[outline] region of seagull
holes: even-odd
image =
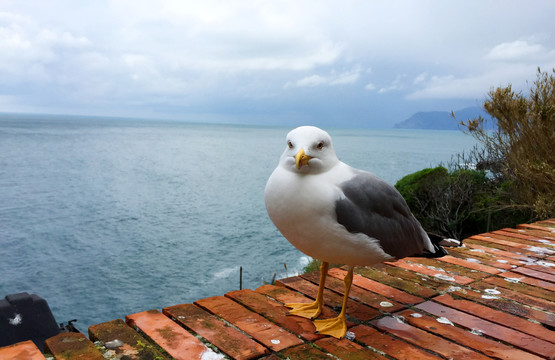
[[[405,200],[395,188],[371,173],[356,169],[340,161],[335,153],[330,135],[323,130],[312,126],[303,126],[290,131],[286,138],[286,147],[276,168],[268,179],[264,193],[266,209],[271,220],[284,237],[299,250],[312,258],[321,260],[319,289],[314,303],[304,303],[284,304],[291,309],[288,314],[301,316],[313,320],[317,333],[343,338],[346,333],[346,308],[355,266],[369,266],[410,256],[440,257],[447,253],[435,238],[431,239],[411,212]],[[344,280],[345,289],[341,312],[335,319],[315,320],[321,313],[323,304],[323,295],[329,263],[347,264],[348,272]]]

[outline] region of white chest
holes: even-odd
[[[305,253],[310,246],[314,246],[316,242],[321,242],[322,238],[335,231],[338,226],[334,207],[336,201],[343,195],[338,185],[349,176],[349,171],[336,172],[342,176],[337,177],[334,172],[314,175],[302,175],[279,168],[277,168],[269,179],[265,193],[265,198],[268,214],[281,233],[295,246]]]
[[[348,232],[342,225],[338,223],[335,211],[335,202],[344,195],[338,185],[347,180],[353,175],[351,169],[345,165],[340,171],[329,173],[303,176],[277,167],[267,183],[265,194],[265,200],[268,213],[271,219],[284,237],[298,249],[309,256],[330,262],[357,265],[369,265],[392,258],[379,247],[377,240],[360,233],[354,234]]]

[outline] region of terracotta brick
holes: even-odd
[[[196,301],[195,304],[220,317],[227,321],[246,333],[265,346],[274,351],[280,351],[289,347],[301,344],[301,340],[291,333],[276,325],[259,315],[249,310],[230,299],[223,296],[216,296]]]
[[[315,344],[327,352],[343,360],[369,360],[373,359],[380,360],[387,360],[387,358],[368,348],[363,347],[357,343],[344,339],[339,340],[328,337],[315,342]]]
[[[446,294],[434,298],[433,301],[437,302],[489,321],[495,323],[523,332],[544,340],[555,342],[555,333],[538,324],[532,323],[528,320],[493,309],[487,306],[466,300],[460,299],[454,299],[450,294]]]
[[[491,246],[484,246],[479,244],[489,244],[491,243],[482,242],[474,240],[469,240],[471,241],[465,242],[465,246],[473,249],[482,250],[486,252],[495,256],[500,256],[508,258],[530,262],[534,260],[534,258],[519,254],[507,251],[501,250],[495,247]]]
[[[277,281],[276,283],[302,293],[315,300],[318,290],[318,286],[311,282],[300,277],[294,277],[292,278],[282,279]],[[380,314],[380,312],[368,306],[355,301],[350,298],[347,302],[347,308],[346,310],[347,314],[361,321],[366,321],[374,318]],[[324,304],[330,306],[338,311],[341,309],[343,296],[329,290],[324,290]]]
[[[471,329],[479,330],[485,335],[511,344],[517,347],[540,356],[550,356],[555,353],[555,344],[546,341],[516,330],[496,324],[480,318],[432,301],[428,301],[424,303],[416,305],[417,308],[439,317],[445,317],[453,323]]]
[[[555,315],[549,313],[545,311],[536,310],[528,305],[522,305],[515,302],[515,299],[522,299],[522,296],[518,296],[520,294],[501,288],[497,289],[497,288],[492,289],[492,285],[481,289],[482,291],[487,289],[496,293],[494,295],[490,294],[485,291],[482,293],[463,288],[455,290],[451,294],[477,302],[481,303],[496,309],[515,315],[529,319],[532,319],[549,326],[555,326]],[[505,295],[517,294],[517,297],[509,297]],[[537,299],[534,303],[538,303]]]
[[[409,304],[416,304],[424,301],[422,298],[409,294],[405,292],[383,284],[360,275],[354,274],[353,279],[353,283],[354,285],[381,295],[389,299],[392,299],[400,303]],[[337,278],[343,280],[347,273],[347,271],[339,268],[329,269],[329,275]]]
[[[294,360],[320,359],[328,359],[332,360],[336,359],[336,358],[325,353],[317,349],[313,346],[307,344],[303,344],[298,346],[287,349],[280,353],[285,359]]]
[[[536,246],[536,243],[529,244],[523,243],[518,241],[518,238],[513,238],[513,239],[496,234],[484,234],[480,235],[471,236],[470,239],[476,239],[495,244],[502,245],[504,250],[518,252],[525,255],[533,256],[537,255],[532,251],[528,251],[529,246]],[[513,249],[509,248],[515,248]]]
[[[15,344],[3,347],[0,347],[0,359],[10,359],[33,360],[44,360],[45,358],[38,348],[30,339],[26,341],[20,342]]]
[[[516,253],[529,256],[529,257],[541,259],[549,255],[555,254],[555,250],[549,246],[544,244],[538,243],[525,244],[516,242],[517,241],[523,241],[525,240],[513,239],[505,242],[510,242],[516,245],[511,248],[507,246],[506,250],[510,251],[514,251]],[[496,242],[500,242],[505,240],[495,240]],[[502,237],[498,235],[494,235],[497,237]],[[511,241],[515,240],[515,242]]]
[[[411,258],[410,261],[411,263],[424,265],[432,270],[436,269],[440,271],[444,270],[443,271],[450,275],[452,274],[465,277],[476,280],[478,280],[491,275],[491,274],[473,269],[457,264],[450,262],[445,262],[438,259],[427,258],[421,257],[423,258]]]
[[[355,338],[357,342],[361,342],[396,359],[417,360],[422,360],[442,358],[420,348],[386,334],[380,332],[375,329],[365,325],[359,325],[350,330],[355,334]]]
[[[315,333],[315,327],[311,320],[297,316],[288,316],[289,309],[261,294],[248,289],[245,289],[226,293],[225,296],[230,298],[240,303],[244,306],[257,313],[274,323],[298,335],[307,340],[312,341],[324,337]]]
[[[56,360],[105,360],[102,354],[86,336],[80,333],[68,333],[62,333],[50,338],[45,341],[45,352],[48,352],[52,354]]]
[[[548,255],[555,255],[555,247],[551,244],[544,243],[549,240],[538,239],[538,242],[527,240],[517,237],[512,237],[501,235],[495,234],[491,234],[493,241],[513,244],[512,247],[516,249],[514,251],[519,253],[533,257],[542,258]]]
[[[304,302],[310,302],[311,299],[299,293],[284,286],[278,286],[280,280],[276,280],[277,285],[271,285],[267,284],[259,287],[254,290],[259,293],[270,297],[279,302],[283,304],[285,303]]]
[[[513,240],[518,239],[518,241],[523,241],[535,243],[541,240],[547,239],[549,241],[542,241],[543,245],[551,246],[555,246],[555,245],[552,241],[555,240],[555,234],[550,234],[543,231],[531,229],[522,229],[505,228],[490,232],[497,235],[505,236]],[[551,241],[551,245],[549,243]]]
[[[520,265],[522,260],[504,256],[498,249],[494,249],[489,247],[484,247],[477,245],[469,244],[469,246],[463,244],[463,246],[450,250],[450,254],[457,253],[463,256],[474,258],[491,260],[493,263],[488,265],[496,267],[497,260],[504,260],[500,264]]]
[[[423,274],[391,265],[384,264],[385,268],[384,268],[387,273],[393,276],[397,276],[405,280],[411,281],[437,293],[447,288],[454,284],[439,279],[436,277]]]
[[[164,308],[162,312],[190,330],[199,335],[217,347],[224,353],[234,359],[253,359],[269,353],[269,350],[236,329],[228,325],[213,315],[193,304],[184,304]]]
[[[513,238],[517,238],[524,239],[532,241],[533,239],[536,240],[542,239],[545,232],[537,230],[529,229],[519,229],[507,228],[504,228],[493,231],[487,234],[496,234],[506,236]]]
[[[507,281],[504,279],[497,276],[484,279],[484,281],[493,285],[498,286],[516,291],[530,296],[545,299],[553,302],[553,292],[545,289],[529,285],[522,283],[516,283]]]
[[[528,225],[541,226],[546,227],[555,231],[555,226],[550,223],[549,220],[554,220],[552,219],[547,219],[545,220],[541,220],[534,222],[530,224],[525,223],[519,225]]]
[[[530,229],[518,229],[508,228],[505,228],[494,231],[500,235],[512,236],[513,234],[524,235],[526,239],[528,237],[535,238],[529,240],[532,241],[542,239],[551,239],[555,240],[555,238],[549,234],[546,235],[545,231]]]
[[[550,263],[550,266],[536,264],[526,265],[523,267],[531,269],[544,273],[552,275],[555,274],[555,263],[553,263],[546,261],[542,260],[543,263]]]
[[[494,241],[496,240],[492,238],[485,240],[477,240],[474,236],[465,240],[465,245],[469,247],[478,248],[477,246],[481,246],[480,249],[488,248],[491,252],[493,248],[496,254],[500,254],[504,256],[514,258],[520,260],[527,261],[531,261],[539,255],[535,252],[526,250],[522,248],[517,248],[513,246],[502,245],[498,243],[500,240]]]
[[[449,250],[450,255],[456,258],[464,260],[473,259],[478,261],[482,264],[496,268],[502,270],[509,270],[513,268],[512,263],[516,266],[521,265],[520,261],[513,259],[494,256],[490,254],[484,252],[480,252],[472,251],[468,248],[464,247],[460,247],[458,248]],[[499,260],[503,262],[497,261]]]
[[[203,356],[210,356],[217,358],[216,354],[199,340],[184,329],[157,310],[151,310],[126,316],[126,321],[130,326],[139,328],[144,333],[153,341],[156,343],[175,359],[183,360],[202,359]]]
[[[508,271],[507,272],[498,274],[502,277],[506,279],[518,279],[518,283],[519,282],[531,285],[552,291],[555,291],[555,284],[550,282],[534,278]]]
[[[372,322],[372,324],[380,329],[398,337],[408,342],[433,352],[447,358],[460,359],[477,359],[484,360],[489,358],[469,349],[437,336],[429,333],[395,318],[387,316]],[[428,302],[422,303],[427,304]]]
[[[409,262],[405,260],[399,260],[395,262],[385,262],[387,264],[398,267],[418,273],[434,277],[442,281],[464,285],[475,281],[471,278],[454,274],[431,269],[425,266],[420,264],[416,264]]]
[[[473,262],[447,255],[437,259],[439,261],[446,262],[457,265],[465,267],[471,269],[476,270],[490,274],[497,274],[502,271],[496,268],[486,265],[479,263]]]
[[[120,319],[90,326],[89,329],[89,338],[93,341],[99,341],[103,343],[107,349],[112,351],[116,356],[123,357],[130,360],[135,359],[167,359],[155,347],[151,342],[147,340]]]
[[[499,291],[501,296],[512,301],[532,307],[534,307],[555,313],[555,302],[544,299],[537,297],[528,295],[523,293],[499,286],[495,286],[494,284],[484,281],[471,284],[471,287],[479,290],[492,289]],[[497,280],[505,282],[506,281],[496,278]]]
[[[544,237],[535,235],[540,231],[536,231],[531,235],[530,230],[504,229],[492,232],[492,236],[497,237],[511,241],[532,246],[536,246],[553,249],[555,245],[555,238]]]
[[[364,277],[397,289],[401,289],[410,294],[425,298],[432,297],[439,293],[431,286],[430,287],[424,286],[417,282],[414,278],[422,279],[421,277],[411,272],[395,267],[384,267],[384,272],[374,268],[362,267],[355,267],[354,272]],[[400,276],[396,276],[400,273],[405,273],[407,277],[412,275],[413,279],[407,279]],[[431,280],[425,279],[426,282],[432,282]]]
[[[305,296],[298,292],[292,290],[283,286],[269,285],[264,285],[254,290],[257,292],[273,299],[282,304],[291,303],[309,303],[315,300]],[[318,317],[323,319],[336,317],[339,313],[329,308],[331,307],[325,305],[322,310],[322,314]],[[347,325],[352,327],[353,323],[349,324],[348,320]]]
[[[450,285],[444,281],[441,280],[433,276],[429,276],[399,267],[391,265],[384,264],[384,270],[390,275],[398,277],[406,280],[411,281],[420,285],[428,288],[437,292],[437,290]]]
[[[546,245],[546,241],[542,242],[539,240],[547,240],[551,242],[551,246],[555,246],[555,234],[547,234],[543,231],[531,229],[519,229],[506,228],[498,230],[498,233],[503,235],[510,236],[518,235],[522,236],[529,241],[534,242],[540,242]]]
[[[404,308],[404,306],[392,300],[380,295],[359,287],[355,285],[351,287],[349,294],[350,298],[357,301],[372,307],[375,309],[387,312],[394,312]],[[334,291],[338,293],[342,296],[344,295],[344,281],[332,276],[328,276],[326,282],[326,288]],[[309,273],[300,276],[312,282],[318,282],[320,276],[313,273]],[[382,306],[383,302],[387,303],[386,307]]]
[[[267,360],[316,358],[369,359],[416,359],[441,358],[483,359],[487,358],[529,360],[552,357],[555,352],[555,310],[555,252],[555,218],[529,225],[524,224],[517,229],[502,229],[469,237],[461,247],[449,249],[450,255],[438,259],[408,258],[376,268],[356,267],[347,308],[349,330],[354,333],[355,341],[315,335],[312,322],[300,317],[288,316],[284,303],[313,301],[318,288],[319,272],[279,280],[276,285],[266,285],[254,290],[233,291],[221,296],[200,300],[195,303],[166,307],[163,314],[154,310],[126,317],[129,324],[140,329],[136,330],[118,320],[91,326],[89,332],[90,339],[108,343],[118,339],[118,344],[110,349],[114,356],[132,359],[148,359],[174,356],[178,359],[193,359],[210,353],[211,358],[224,356],[209,349],[197,337],[212,344],[232,359],[263,359]],[[335,317],[341,306],[346,272],[344,268],[330,269],[325,292],[325,304],[321,318]],[[101,353],[82,335],[78,340],[67,334],[68,338],[51,342],[52,349],[63,343],[65,353],[56,358],[83,359],[100,358]],[[191,340],[201,348],[192,355],[183,350]],[[10,347],[0,348],[0,358],[19,356],[5,355]],[[438,322],[434,316],[446,318],[456,326]],[[394,305],[384,310],[378,305],[385,300]],[[378,310],[396,311],[393,316],[385,316]],[[404,308],[415,303],[414,310]],[[154,341],[168,352],[154,346]]]
[[[258,359],[260,360],[282,360],[281,358],[274,354],[270,354],[272,355],[265,356],[261,358]]]
[[[555,228],[552,226],[535,225],[529,224],[519,224],[521,225],[517,225],[517,229],[532,229],[544,231],[548,233],[555,233]]]
[[[436,319],[421,313],[410,310],[406,310],[398,314],[404,318],[406,322],[421,329],[435,334],[480,352],[492,358],[510,360],[514,359],[525,360],[538,360],[542,358],[519,349],[514,348],[497,341],[475,334],[470,331],[448,324],[439,323]]]
[[[555,284],[555,272],[551,274],[548,273],[543,271],[539,271],[526,267],[521,267],[511,270],[516,273],[517,273],[538,279],[547,281]]]

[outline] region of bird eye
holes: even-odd
[[[293,145],[291,141],[288,141],[287,144],[290,149],[294,148],[293,147]]]
[[[319,142],[317,146],[318,151],[319,150],[322,150],[324,146],[324,143],[323,142]]]

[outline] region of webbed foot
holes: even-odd
[[[317,301],[311,303],[289,303],[284,305],[292,309],[288,313],[288,315],[295,315],[310,319],[315,319],[321,314],[322,304]]]
[[[329,335],[334,337],[338,339],[344,338],[347,330],[346,320],[344,316],[340,316],[331,319],[317,320],[313,321],[316,328],[316,333],[320,334]]]

